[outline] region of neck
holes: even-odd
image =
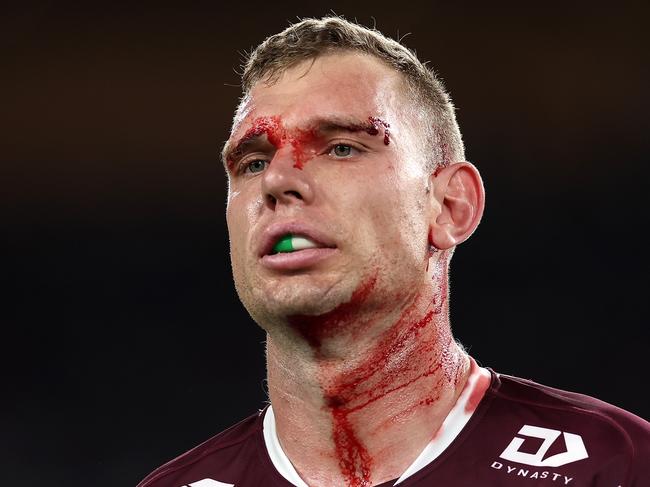
[[[317,335],[300,333],[303,342],[295,344],[269,335],[267,347],[269,393],[274,407],[278,437],[285,452],[302,478],[311,486],[342,485],[366,487],[399,477],[435,435],[463,388],[469,372],[469,360],[453,339],[449,326],[445,284],[437,288],[431,284],[422,293],[396,304],[394,312],[384,313],[383,318],[354,316],[347,308],[355,299],[322,316],[319,324],[308,318],[292,323],[296,327],[322,330]],[[446,276],[437,282],[447,283]],[[353,316],[353,323],[345,320]]]

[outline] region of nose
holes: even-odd
[[[262,177],[262,189],[264,196],[265,202],[271,209],[275,209],[277,205],[290,205],[302,202],[308,204],[312,202],[314,194],[313,182],[309,173],[302,167],[296,167],[295,161],[291,150],[280,149],[276,152],[268,167],[265,171]]]

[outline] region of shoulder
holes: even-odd
[[[137,487],[180,487],[186,485],[190,485],[197,480],[206,479],[219,479],[226,482],[238,476],[240,468],[250,462],[257,463],[256,458],[259,454],[259,446],[262,441],[262,411],[252,415],[165,464],[155,470],[139,483]]]
[[[613,428],[623,434],[629,435],[631,439],[638,438],[647,439],[650,432],[650,423],[628,411],[588,395],[563,390],[540,384],[530,380],[499,374],[493,381],[492,390],[495,395],[505,400],[518,404],[522,407],[528,407],[549,412],[556,411],[560,414],[565,414],[572,419],[589,418],[596,424],[600,424],[604,428]]]
[[[528,436],[551,442],[551,438],[565,438],[567,453],[563,453],[568,460],[570,451],[577,453],[583,448],[585,457],[598,458],[601,465],[616,464],[627,473],[628,485],[642,485],[634,483],[650,477],[650,468],[647,461],[650,456],[650,423],[632,413],[590,396],[558,389],[527,380],[506,375],[494,374],[489,393],[492,403],[490,408],[496,416],[508,417],[509,421],[517,431],[510,432],[521,437],[523,442]],[[516,458],[520,453],[513,447],[513,454]],[[539,462],[547,462],[545,457]]]

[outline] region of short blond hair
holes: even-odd
[[[403,75],[408,97],[415,107],[419,124],[424,132],[424,140],[429,141],[426,152],[434,157],[426,157],[426,166],[431,172],[438,167],[465,160],[462,138],[456,119],[454,106],[449,95],[437,75],[418,59],[416,54],[400,43],[377,31],[339,17],[332,16],[319,19],[308,18],[291,25],[281,32],[269,37],[250,53],[243,66],[242,80],[243,100],[247,98],[254,85],[260,81],[272,84],[288,69],[304,61],[312,60],[337,51],[355,51],[375,57]]]

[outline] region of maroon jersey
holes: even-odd
[[[404,487],[465,487],[492,486],[515,487],[557,486],[584,487],[650,487],[650,423],[630,413],[588,396],[558,390],[529,381],[476,368],[459,399],[433,440],[400,478],[384,483],[381,487],[397,485]],[[306,487],[280,448],[275,431],[273,412],[270,407],[239,423],[151,473],[138,487]],[[487,389],[478,386],[482,380],[490,383]]]

